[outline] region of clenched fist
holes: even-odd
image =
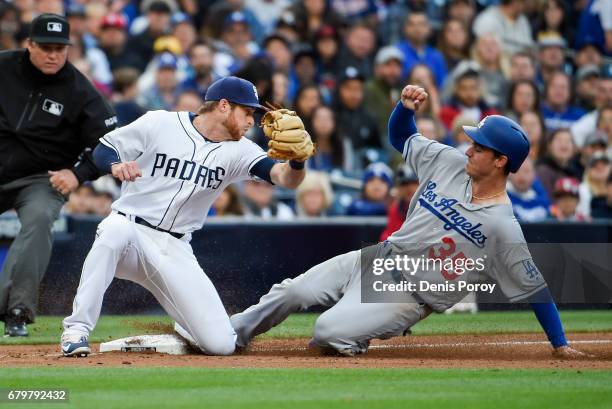
[[[134,160],[129,162],[123,162],[114,164],[111,166],[112,176],[122,181],[133,181],[137,178],[142,176],[142,173],[138,165]]]
[[[401,101],[404,107],[412,110],[417,111],[421,105],[428,97],[428,95],[424,88],[414,85],[408,85],[404,87],[401,93]]]

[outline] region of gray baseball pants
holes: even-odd
[[[0,185],[0,214],[14,207],[17,212],[21,225],[21,229],[11,245],[4,263],[0,280],[0,319],[3,319],[6,313],[16,307],[24,308],[27,315],[27,322],[33,322],[38,302],[40,283],[46,271],[50,258],[52,247],[52,226],[65,202],[65,198],[51,186],[47,175],[34,175]]]
[[[292,313],[302,311],[312,306],[318,305],[331,307],[319,316],[315,324],[311,346],[334,350],[342,354],[352,356],[358,353],[366,353],[371,338],[385,339],[403,334],[406,330],[431,313],[431,309],[427,306],[419,303],[411,294],[405,293],[406,303],[361,303],[361,250],[337,256],[312,268],[305,273],[293,279],[286,279],[279,284],[274,285],[269,292],[260,299],[259,303],[250,307],[243,312],[231,316],[230,320],[237,334],[237,346],[244,347],[257,335],[265,332],[282,322]]]

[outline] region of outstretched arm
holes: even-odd
[[[569,358],[585,356],[585,354],[574,349],[569,346],[565,336],[563,327],[558,310],[547,286],[541,290],[529,298],[528,300],[540,324],[544,330],[550,342],[554,348],[554,355],[564,358]]]
[[[423,88],[412,85],[408,85],[402,90],[401,97],[390,117],[388,125],[388,132],[391,145],[401,153],[403,153],[405,143],[411,136],[417,133],[416,123],[414,116],[415,112],[426,99],[428,95]]]

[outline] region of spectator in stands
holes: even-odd
[[[580,47],[575,49],[574,60],[574,65],[578,68],[582,67],[586,65],[593,65],[601,67],[603,63],[603,58],[602,51],[595,44],[591,43],[583,43]]]
[[[349,28],[345,35],[344,42],[340,48],[338,59],[339,69],[343,70],[347,67],[354,67],[360,71],[364,77],[368,78],[372,76],[373,72],[373,67],[372,62],[375,51],[376,43],[376,37],[374,31],[369,27],[363,24],[355,24]]]
[[[337,84],[337,76],[340,71],[339,56],[339,39],[336,28],[326,25],[317,32],[315,39],[315,51],[317,55],[317,61],[318,65],[317,70],[319,78],[319,83],[327,99],[331,100],[333,94]]]
[[[136,61],[139,57],[135,54],[128,51],[127,46],[128,37],[127,34],[127,21],[121,14],[109,14],[101,20],[99,40],[99,44],[100,48],[105,54],[112,71],[125,67],[136,67],[141,65],[142,61]],[[146,67],[147,60],[143,66]]]
[[[600,70],[598,66],[594,65],[586,65],[581,67],[577,70],[575,78],[576,80],[576,105],[587,112],[595,109],[595,103],[597,92],[597,87],[600,76]]]
[[[550,216],[549,208],[550,204],[549,196],[544,188],[536,178],[536,173],[534,169],[534,164],[531,158],[526,158],[518,172],[509,175],[507,187],[508,195],[512,203],[514,213],[518,220],[523,221],[532,222],[544,220]]]
[[[508,95],[505,115],[516,120],[529,111],[536,112],[540,112],[539,90],[534,82],[526,80],[519,80],[511,84],[508,91]]]
[[[587,5],[582,11],[580,16],[577,35],[576,36],[576,46],[579,47],[582,43],[591,42],[597,45],[601,50],[605,50],[606,54],[612,55],[612,19],[610,15],[611,6],[609,1],[605,0],[590,0]]]
[[[467,136],[463,130],[463,126],[477,126],[478,122],[469,116],[459,115],[453,121],[451,131],[450,133],[451,139],[448,143],[457,148],[461,152],[465,153],[472,144],[472,139]]]
[[[571,130],[574,141],[578,147],[582,147],[586,136],[597,128],[597,122],[601,109],[608,105],[612,105],[612,64],[609,64],[602,67],[599,80],[597,82],[597,89],[595,99],[595,109],[592,111],[586,114],[572,125]]]
[[[376,147],[378,148],[382,147],[380,136],[377,123],[375,119],[365,108],[363,104],[364,98],[364,77],[355,67],[348,67],[343,74],[338,88],[338,92],[335,105],[335,109],[338,128],[342,141],[350,141],[352,149],[359,150],[366,148]]]
[[[397,46],[404,54],[404,65],[403,76],[407,77],[410,71],[415,64],[420,63],[427,65],[431,70],[434,76],[435,83],[439,88],[446,78],[447,72],[447,67],[443,55],[436,49],[428,45],[427,42],[431,34],[431,27],[426,13],[422,11],[413,11],[407,17],[404,24],[404,30],[405,40],[400,41]]]
[[[513,82],[520,81],[518,80],[534,81],[536,77],[536,72],[535,63],[533,57],[527,52],[517,52],[511,56],[510,63],[510,71],[509,80]]]
[[[417,128],[422,135],[428,139],[443,142],[445,138],[445,131],[443,126],[439,122],[439,121],[429,116],[421,116],[416,119]]]
[[[477,37],[487,34],[494,34],[500,37],[503,51],[510,54],[531,48],[533,45],[532,33],[530,24],[523,12],[525,0],[501,0],[501,5],[490,5],[478,15],[474,21],[473,29],[474,33]]]
[[[314,85],[318,84],[317,77],[316,55],[309,46],[308,46],[296,52],[293,58],[293,71],[290,76],[289,97],[292,98],[300,87],[307,85]]]
[[[129,55],[135,57],[129,63],[143,73],[147,65],[152,59],[154,54],[153,47],[155,40],[169,31],[170,27],[170,19],[171,9],[166,1],[156,0],[149,4],[146,14],[148,24],[146,29],[141,33],[130,38],[127,43],[126,47]]]
[[[495,35],[491,34],[485,34],[478,38],[472,50],[473,60],[479,64],[480,68],[480,72],[483,88],[483,98],[488,105],[497,109],[502,109],[507,95],[508,82],[504,73],[504,68],[507,64],[505,57],[503,57],[499,43],[499,41]]]
[[[116,112],[119,126],[124,126],[129,124],[147,112],[136,100],[138,93],[137,81],[140,73],[135,68],[127,67],[115,70],[113,76],[113,82],[112,86],[113,90],[112,104]]]
[[[16,40],[16,35],[19,30],[21,25],[20,20],[20,13],[18,8],[13,4],[9,2],[2,2],[0,5],[0,50],[6,50],[19,48],[19,45]]]
[[[536,166],[536,172],[539,179],[550,196],[553,194],[556,181],[563,177],[579,177],[579,170],[572,160],[575,153],[575,147],[571,138],[571,135],[568,130],[563,127],[552,132],[547,141],[545,151]]]
[[[172,110],[179,92],[178,87],[178,83],[176,74],[177,64],[176,58],[173,54],[165,52],[158,56],[157,67],[154,86],[141,94],[139,102],[146,110]]]
[[[445,22],[439,35],[437,47],[444,57],[448,71],[453,70],[460,61],[469,58],[470,34],[467,28],[460,20],[454,19],[450,19]]]
[[[172,110],[178,112],[182,111],[195,112],[200,108],[204,101],[201,97],[196,91],[190,90],[185,90],[178,92],[175,103]]]
[[[597,120],[597,126],[596,131],[599,130],[603,132],[607,136],[608,140],[608,148],[612,147],[612,104],[603,107],[600,111],[599,116]],[[609,155],[612,159],[612,151],[608,150]]]
[[[197,31],[191,18],[188,14],[181,12],[176,12],[171,19],[171,35],[178,40],[182,50],[186,52],[191,49],[197,40]]]
[[[196,42],[189,51],[189,71],[186,77],[180,85],[180,89],[185,90],[195,90],[203,99],[208,88],[219,76],[213,71],[214,51],[212,47],[208,43],[202,42]]]
[[[272,81],[272,93],[273,91],[272,101],[271,101],[274,106],[281,106],[286,107],[291,106],[288,96],[289,84],[289,80],[286,74],[279,71],[273,72]]]
[[[573,31],[568,14],[566,2],[562,0],[545,0],[540,6],[533,28],[534,38],[538,39],[545,36],[556,35],[565,39],[569,44],[573,44]]]
[[[347,215],[352,216],[385,216],[387,213],[387,208],[389,204],[389,196],[392,185],[393,174],[390,168],[385,164],[381,162],[377,162],[369,165],[365,170],[362,178],[363,182],[361,197],[353,201],[347,209]]]
[[[245,0],[244,3],[245,7],[252,12],[259,23],[262,27],[262,31],[265,33],[273,32],[278,21],[284,10],[288,8],[292,4],[292,0]]]
[[[70,194],[69,199],[61,210],[69,214],[75,215],[82,214],[90,214],[92,207],[93,197],[95,196],[95,192],[93,188],[90,183],[85,183],[77,188],[75,191]]]
[[[612,172],[610,172],[607,178],[606,183],[606,192],[605,196],[599,197],[593,197],[591,204],[591,214],[594,219],[612,219]]]
[[[593,199],[606,196],[606,184],[607,178],[611,171],[610,160],[604,152],[599,151],[592,154],[587,165],[582,182],[579,187],[579,202],[578,211],[586,216],[590,216],[591,212],[591,203]]]
[[[223,1],[214,1],[207,12],[206,20],[203,26],[203,33],[205,37],[210,37],[217,38],[222,37],[223,31],[227,29],[227,23],[228,19],[231,15],[238,16],[248,25],[250,36],[254,42],[261,43],[265,36],[265,31],[256,14],[250,7],[246,6],[244,0],[227,0]]]
[[[404,165],[397,169],[395,176],[395,186],[393,190],[393,200],[388,210],[387,224],[379,239],[383,241],[400,228],[405,221],[410,203],[418,187],[419,182],[415,173],[411,171],[408,167]]]
[[[441,107],[441,96],[438,88],[435,82],[433,73],[429,67],[424,64],[418,63],[413,66],[405,83],[418,85],[424,88],[428,92],[429,97],[421,106],[415,115],[418,118],[422,116],[431,117],[437,119],[439,118]]]
[[[530,147],[529,156],[535,163],[539,160],[544,150],[545,140],[545,129],[543,117],[539,111],[525,111],[519,118],[519,125],[525,130],[530,142]]]
[[[291,71],[293,55],[291,49],[291,45],[287,39],[283,36],[278,34],[273,34],[265,38],[262,48],[271,59],[273,63],[273,67],[275,71],[285,73],[283,74],[289,75]]]
[[[290,9],[293,14],[295,28],[299,35],[299,41],[305,43],[311,43],[322,26],[328,25],[339,29],[343,27],[343,22],[340,16],[329,7],[329,2],[322,0],[305,0],[295,2]]]
[[[273,185],[265,181],[258,181],[252,180],[244,183],[243,200],[245,215],[248,217],[254,217],[268,219],[289,220],[294,218],[293,210],[287,205],[277,200],[274,196],[274,190]]]
[[[215,40],[213,45],[216,49],[213,66],[215,71],[221,76],[225,76],[234,73],[242,68],[247,61],[259,51],[259,48],[253,39],[246,15],[239,11],[234,11],[225,17],[222,31],[219,40]]]
[[[580,221],[584,222],[590,219],[578,211],[579,195],[579,182],[576,178],[566,177],[558,180],[555,184],[554,195],[553,193],[554,203],[551,210],[552,215],[559,221],[563,222],[568,221]]]
[[[217,199],[213,202],[214,216],[244,216],[244,211],[243,206],[241,201],[239,193],[236,188],[232,185],[226,187]]]
[[[571,105],[572,88],[571,78],[562,71],[558,71],[551,75],[550,80],[547,84],[544,91],[544,99],[542,103],[542,112],[547,130],[552,131],[562,128],[569,128],[586,113],[581,108]]]
[[[314,156],[309,159],[308,164],[310,169],[329,172],[335,169],[348,170],[346,164],[348,160],[345,156],[345,150],[342,141],[336,128],[336,122],[334,113],[328,106],[320,105],[313,110],[309,131],[312,139],[316,146],[316,151]]]
[[[469,66],[465,71],[457,75],[456,81],[454,87],[454,93],[449,103],[443,106],[440,113],[440,118],[447,130],[451,131],[453,120],[460,115],[466,116],[476,121],[479,121],[488,115],[495,114],[498,112],[487,105],[482,96],[482,87],[480,73]]]
[[[474,19],[477,13],[475,0],[451,0],[446,3],[446,13],[449,21],[451,19],[460,21],[465,27],[471,27]]]
[[[22,226],[9,250],[0,275],[0,319],[5,322],[5,336],[28,336],[27,324],[34,322],[40,285],[50,259],[53,239],[52,227],[68,194],[74,191],[84,182],[99,177],[89,150],[97,145],[99,138],[115,128],[116,118],[110,106],[76,68],[67,61],[69,44],[69,25],[65,18],[58,15],[41,14],[31,23],[27,49],[4,51],[0,60],[2,95],[0,102],[0,213],[15,208]]]
[[[323,172],[313,171],[309,171],[302,182],[295,191],[296,201],[296,207],[297,215],[301,217],[320,217],[327,216],[333,202],[333,193],[328,175]]]
[[[308,84],[298,90],[293,102],[293,108],[304,122],[306,129],[310,129],[311,122],[311,117],[314,109],[323,104],[321,92],[316,84]]]
[[[553,76],[558,72],[570,72],[571,69],[567,67],[565,63],[564,50],[566,47],[566,43],[563,38],[556,36],[551,36],[549,37],[544,37],[538,41],[538,57],[539,69],[536,75],[536,82],[539,87],[543,88],[549,84]]]
[[[365,87],[365,96],[364,105],[367,110],[376,118],[383,142],[388,146],[390,152],[392,148],[387,141],[387,126],[388,120],[399,98],[402,86],[401,80],[403,56],[402,52],[394,46],[387,46],[380,49],[376,56],[374,77],[367,81]]]

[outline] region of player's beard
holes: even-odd
[[[224,120],[223,124],[227,130],[230,135],[231,139],[237,141],[241,139],[243,135],[239,127],[238,126],[235,118],[233,108],[229,116],[226,120]]]

